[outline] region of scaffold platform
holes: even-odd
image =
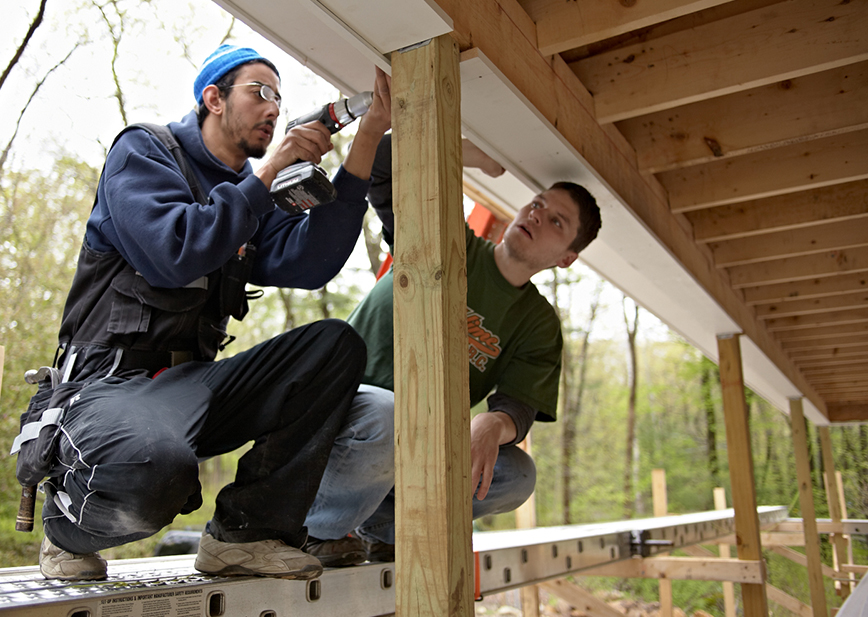
[[[196,572],[193,555],[110,561],[108,580],[76,583],[44,580],[36,566],[0,569],[0,613],[24,617],[282,617],[287,616],[324,617],[347,613],[359,617],[378,617],[395,613],[395,564],[366,564],[356,567],[327,569],[320,578],[309,582],[251,577],[213,577]],[[645,557],[695,544],[711,542],[734,533],[734,513],[731,509],[701,513],[605,523],[477,533],[473,536],[477,599],[496,593],[557,578],[638,555]],[[761,526],[772,526],[787,520],[786,507],[759,507],[758,514]]]

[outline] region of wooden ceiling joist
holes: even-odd
[[[853,347],[868,346],[868,334],[849,334],[844,336],[832,336],[820,337],[795,341],[786,341],[781,344],[782,348],[789,353],[807,350],[842,347]]]
[[[696,242],[715,242],[755,236],[760,234],[809,227],[823,221],[868,218],[868,179],[834,185],[797,193],[793,193],[689,212],[685,215],[692,225]]]
[[[728,158],[868,127],[868,107],[864,103],[868,98],[868,63],[862,62],[830,70],[680,107],[618,122],[617,127],[636,149],[640,169],[646,173],[654,173],[706,163],[722,158]]]
[[[868,369],[868,362],[860,362],[844,367],[833,368],[831,367],[820,367],[808,369],[802,371],[807,375],[820,378],[835,375],[853,375],[862,376]]]
[[[822,385],[816,389],[832,402],[846,402],[861,399],[868,395],[868,389],[863,385],[855,387],[828,387]]]
[[[853,324],[848,324],[815,328],[808,330],[800,330],[784,331],[777,334],[776,338],[780,341],[782,345],[789,341],[800,341],[814,339],[825,336],[840,336],[859,335],[868,333],[868,323],[857,323]]]
[[[838,394],[855,391],[866,390],[864,382],[861,375],[852,374],[850,375],[828,375],[818,376],[812,375],[809,377],[816,388],[825,392],[834,392]]]
[[[747,305],[755,305],[772,302],[778,302],[799,299],[805,299],[850,293],[861,290],[868,290],[868,275],[862,272],[857,273],[825,277],[779,284],[746,288],[742,290]]]
[[[750,237],[708,244],[714,255],[715,264],[720,268],[798,256],[857,247],[868,245],[868,218],[850,220],[826,222],[806,228],[764,234],[758,237]]]
[[[868,178],[868,130],[862,130],[767,150],[732,159],[726,159],[699,166],[661,173],[656,175],[669,193],[672,212],[684,212],[778,195],[782,195],[845,182]]]
[[[544,55],[556,54],[572,49],[695,12],[730,1],[726,0],[650,0],[637,3],[620,2],[572,3],[559,0],[520,0],[521,4],[537,25],[538,47]]]
[[[823,298],[786,302],[756,306],[757,319],[767,319],[777,317],[785,317],[799,315],[806,315],[858,308],[868,305],[868,292],[860,292],[851,294],[839,295]]]
[[[794,352],[790,354],[801,367],[803,371],[808,366],[801,366],[811,363],[813,368],[819,368],[824,364],[828,367],[830,363],[842,360],[846,360],[852,363],[857,362],[862,358],[868,359],[868,347],[864,346],[853,346],[849,347],[837,347],[825,349],[817,349]],[[849,368],[845,366],[841,368]]]
[[[766,284],[786,283],[794,281],[808,280],[818,277],[868,271],[868,248],[863,247],[851,249],[831,251],[810,256],[795,257],[749,265],[732,267],[727,269],[733,287],[737,289],[744,287],[750,287]]]
[[[868,355],[864,354],[856,354],[849,356],[846,354],[841,354],[837,357],[832,359],[827,358],[815,359],[802,359],[800,354],[794,354],[794,360],[801,370],[820,367],[847,366],[868,360]]]
[[[855,323],[868,322],[868,308],[839,311],[826,314],[816,315],[809,315],[769,319],[765,322],[770,331],[807,328],[837,324]]]
[[[592,56],[570,65],[595,99],[597,119],[602,123],[614,122],[811,74],[862,61],[868,59],[868,42],[863,35],[868,29],[868,15],[859,1],[842,4],[839,0],[791,0],[659,38]],[[758,49],[764,50],[761,59],[756,54]]]
[[[806,375],[809,376],[812,382],[817,384],[830,383],[834,383],[835,380],[830,380],[831,377],[839,377],[838,373],[840,373],[840,377],[837,381],[844,379],[854,379],[858,381],[865,373],[854,370],[850,371],[848,367],[815,367],[803,369]],[[855,362],[853,366],[865,366],[865,361],[860,362]]]
[[[828,412],[830,421],[837,423],[848,422],[854,422],[862,420],[868,416],[868,404],[862,403],[851,403],[843,402],[828,405]]]

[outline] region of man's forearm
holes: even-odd
[[[382,136],[381,134],[372,134],[368,132],[363,132],[360,130],[356,135],[350,147],[350,150],[343,164],[345,170],[360,179],[367,180],[370,178],[372,168],[378,145]]]

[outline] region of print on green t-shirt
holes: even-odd
[[[537,419],[554,420],[556,411],[562,342],[560,324],[553,309],[531,282],[521,288],[513,287],[500,273],[494,259],[494,245],[475,236],[467,228],[467,306],[468,352],[470,367],[470,404],[475,405],[496,389],[533,407],[545,416]],[[368,350],[368,362],[363,382],[394,391],[392,274],[389,270],[347,319],[365,340]]]

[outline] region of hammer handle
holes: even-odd
[[[33,531],[36,493],[36,486],[22,487],[21,498],[18,513],[16,519],[16,531],[29,532]]]

